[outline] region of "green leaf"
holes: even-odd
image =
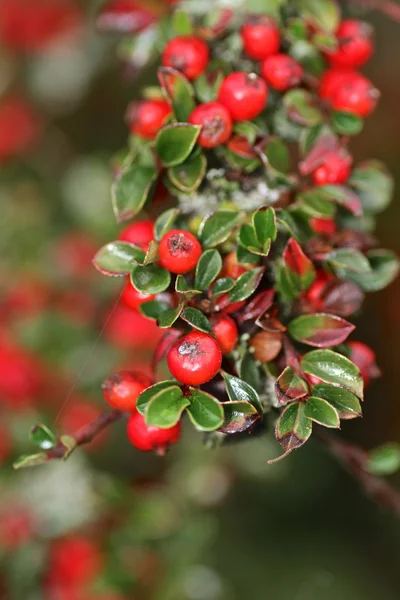
[[[194,426],[201,431],[213,431],[219,428],[224,423],[224,412],[222,404],[215,398],[209,394],[195,388],[190,388],[190,406],[187,407],[187,412]]]
[[[267,209],[261,209],[255,212],[252,219],[255,232],[258,241],[262,246],[269,239],[276,240],[277,235],[277,231],[275,211],[271,206]]]
[[[283,102],[287,110],[287,114],[292,121],[304,126],[312,126],[321,123],[323,119],[323,114],[317,105],[313,96],[311,93],[303,89],[297,88],[286,93],[283,99]]]
[[[134,288],[138,291],[144,294],[157,294],[163,292],[170,286],[171,276],[167,270],[162,268],[155,264],[151,264],[144,266],[137,266],[131,274],[131,281]]]
[[[267,145],[265,152],[267,157],[269,166],[275,171],[279,173],[287,173],[289,169],[290,163],[290,158],[288,149],[286,145],[278,138],[270,138]]]
[[[205,218],[200,226],[199,235],[203,247],[213,247],[225,241],[233,231],[234,227],[239,223],[242,218],[242,214],[234,211],[224,210],[218,210]]]
[[[312,432],[312,422],[305,414],[305,403],[301,402],[295,402],[288,405],[281,414],[277,422],[275,429],[275,435],[277,440],[285,451],[285,455],[302,446],[309,438]]]
[[[170,308],[168,304],[162,301],[156,300],[150,300],[152,301],[145,302],[140,305],[139,308],[140,313],[147,318],[154,320],[157,320],[162,313]]]
[[[24,468],[28,468],[40,465],[46,463],[48,460],[47,454],[43,452],[31,455],[24,455],[18,458],[13,464],[13,469],[18,470]]]
[[[310,397],[305,404],[304,414],[311,420],[327,428],[340,428],[340,419],[337,410],[325,400],[317,397]]]
[[[252,252],[251,250],[258,251],[259,243],[256,235],[255,228],[251,225],[245,224],[241,226],[239,232],[238,241],[242,246]]]
[[[200,258],[196,267],[195,284],[195,288],[199,290],[205,290],[209,288],[212,283],[218,276],[222,269],[222,259],[220,254],[217,250],[211,249],[205,251]]]
[[[205,333],[212,333],[212,328],[210,323],[206,316],[199,310],[191,307],[186,307],[181,315],[181,318],[196,329],[197,329]]]
[[[177,124],[168,125],[162,128],[159,132],[156,139],[156,151],[161,160],[166,167],[172,167],[181,164],[188,158],[194,147],[197,139],[200,133],[201,127],[192,125],[185,123],[175,123]]]
[[[388,443],[368,452],[368,461],[365,466],[365,470],[374,475],[379,476],[387,476],[396,473],[400,468],[400,445],[395,443]]]
[[[343,207],[357,217],[363,216],[363,206],[357,194],[347,186],[339,185],[326,185],[317,187],[319,192],[325,199],[335,203]]]
[[[259,267],[248,271],[244,273],[237,279],[235,287],[229,292],[229,301],[232,303],[239,302],[248,298],[252,295],[257,288],[262,278],[265,269],[263,267]]]
[[[130,243],[121,241],[115,241],[104,246],[98,251],[93,260],[93,263],[97,270],[103,274],[111,276],[127,275],[130,274],[135,263],[142,263],[145,257],[145,253],[141,249]]]
[[[143,261],[143,265],[147,265],[156,262],[158,259],[158,244],[155,240],[151,240],[149,244]]]
[[[297,0],[299,9],[301,16],[317,28],[330,33],[335,33],[340,21],[340,9],[336,0]]]
[[[362,131],[364,123],[363,119],[353,113],[333,111],[331,115],[331,119],[332,125],[334,130],[341,135],[350,136],[357,135]]]
[[[399,273],[399,261],[395,253],[388,250],[379,249],[373,250],[367,253],[367,258],[369,262],[370,272],[360,273],[350,272],[346,271],[340,272],[340,277],[347,279],[356,283],[366,292],[374,292],[379,291],[385,288],[393,282]]]
[[[178,306],[173,308],[169,308],[160,314],[157,320],[157,326],[160,328],[170,328],[174,324],[181,314],[184,307],[184,303],[182,301]]]
[[[177,9],[173,14],[171,23],[174,33],[178,36],[182,36],[191,35],[193,32],[193,28],[190,17],[187,13],[182,10]]]
[[[160,241],[165,234],[172,229],[177,218],[179,214],[179,209],[173,208],[162,213],[157,219],[155,223],[154,229],[155,233],[155,240]]]
[[[306,230],[303,223],[298,216],[294,213],[290,213],[289,211],[280,209],[277,213],[277,223],[284,227],[294,239],[300,243],[306,242],[309,236],[309,234]]]
[[[224,416],[224,422],[219,431],[228,434],[235,434],[244,432],[253,426],[260,418],[259,412],[257,410],[252,404],[242,401],[223,402]]]
[[[299,195],[296,200],[296,204],[292,206],[294,208],[307,216],[321,218],[332,218],[335,214],[336,207],[324,194],[319,188],[315,188]]]
[[[312,388],[312,395],[327,400],[338,412],[340,419],[353,419],[361,416],[362,412],[360,401],[354,393],[347,389],[330,385],[325,383],[319,383]]]
[[[350,180],[350,185],[355,189],[361,200],[364,210],[374,214],[381,212],[387,208],[391,201],[393,195],[394,183],[392,176],[388,172],[384,164],[376,160],[369,160],[358,165],[353,171]]]
[[[279,406],[282,406],[288,403],[304,398],[309,392],[307,382],[297,375],[293,367],[287,366],[277,379],[276,379],[274,387]]]
[[[176,166],[172,167],[168,170],[168,176],[173,185],[181,191],[188,193],[193,192],[198,189],[203,180],[205,173],[206,173],[207,163],[206,157],[201,153]]]
[[[166,381],[159,382],[148,388],[143,391],[139,396],[136,404],[136,408],[140,414],[145,415],[146,410],[149,403],[159,392],[163,390],[168,389],[176,385],[176,382],[172,380],[164,380]]]
[[[179,386],[172,386],[161,390],[152,397],[146,408],[145,418],[147,426],[154,426],[162,428],[170,428],[178,423],[185,408],[190,405],[190,401],[184,396]]]
[[[197,77],[193,84],[196,92],[196,96],[200,102],[204,103],[213,101],[217,100],[218,91],[225,76],[223,69],[219,69],[211,72],[207,68],[207,74],[204,73]]]
[[[340,248],[325,255],[325,259],[334,269],[341,278],[346,279],[349,272],[350,273],[358,273],[363,274],[371,272],[371,267],[368,260],[365,255],[358,250],[350,248]]]
[[[189,285],[183,275],[179,274],[176,279],[175,285],[175,289],[177,293],[183,294],[189,299],[201,293],[201,290],[197,290],[192,287],[194,286],[189,286]]]
[[[46,426],[42,424],[38,424],[33,427],[30,432],[30,440],[43,450],[47,450],[53,447],[56,442],[56,438],[50,429]]]
[[[260,402],[259,397],[255,389],[250,385],[244,381],[223,371],[222,374],[224,378],[228,396],[231,401],[242,401],[250,403],[256,408],[260,415],[264,414]]]
[[[347,338],[354,330],[356,327],[344,319],[335,315],[325,314],[310,314],[308,315],[302,315],[294,319],[289,323],[288,328],[290,335],[296,340],[309,345],[324,348],[338,345],[344,342]]]
[[[236,283],[234,279],[230,278],[222,278],[217,280],[214,284],[212,288],[212,298],[217,298],[217,297],[226,293],[233,289]]]
[[[301,363],[302,368],[304,372],[320,379],[324,382],[342,386],[354,392],[359,398],[363,398],[363,379],[357,366],[347,358],[331,350],[316,350],[308,353],[303,356]]]
[[[246,352],[242,358],[239,362],[237,366],[240,379],[248,384],[258,393],[261,389],[261,382],[260,369],[258,363],[250,352]]]
[[[118,223],[131,219],[134,216],[142,209],[148,197],[151,187],[157,176],[157,169],[153,166],[143,166],[134,164],[122,173],[115,181],[112,187],[112,203],[115,216]]]

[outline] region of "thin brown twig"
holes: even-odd
[[[384,14],[393,20],[400,23],[400,5],[393,0],[348,0],[353,4],[357,5],[367,10],[373,10],[378,11]]]
[[[357,446],[322,429],[317,432],[318,439],[323,442],[330,452],[359,482],[367,495],[380,505],[394,512],[395,515],[400,518],[400,492],[393,488],[387,480],[369,473],[366,469],[368,457],[367,452]]]

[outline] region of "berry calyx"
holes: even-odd
[[[241,72],[236,72],[227,76],[222,83],[219,92],[218,101],[226,107],[230,113],[233,120],[236,121],[251,120],[258,116],[266,107],[268,96],[268,90],[266,84],[260,77],[253,73]]]
[[[159,99],[151,99],[132,103],[128,108],[126,118],[129,126],[132,133],[146,139],[151,140],[155,138],[158,132],[172,113],[170,105],[165,100]]]
[[[263,63],[261,67],[261,73],[267,83],[277,90],[284,91],[296,86],[300,83],[303,76],[303,68],[299,63],[289,56],[283,53],[281,54],[276,54],[267,58]]]
[[[210,102],[199,105],[195,108],[188,119],[189,123],[202,126],[202,129],[196,143],[205,148],[214,148],[227,142],[231,135],[232,131],[232,120],[229,111],[221,104],[217,102]]]
[[[155,295],[151,294],[146,294],[142,293],[135,289],[131,283],[130,279],[128,278],[124,287],[121,297],[122,302],[128,307],[133,310],[138,311],[140,306],[145,302],[151,301],[155,299]]]
[[[122,371],[113,375],[102,383],[102,388],[104,397],[108,404],[116,410],[127,411],[131,411],[135,410],[138,396],[146,389],[152,385],[151,380],[145,374],[138,372]]]
[[[192,35],[180,36],[174,38],[167,43],[162,56],[162,66],[175,68],[180,71],[190,80],[197,78],[206,68],[209,62],[210,54],[207,44],[201,39]]]
[[[245,53],[250,57],[256,60],[263,60],[269,56],[278,52],[280,47],[280,30],[275,20],[267,16],[260,15],[242,26],[241,33],[242,40]]]
[[[170,445],[176,444],[179,440],[181,432],[181,427],[180,422],[170,428],[164,429],[154,426],[147,426],[145,419],[139,412],[135,411],[129,419],[127,426],[127,432],[128,438],[132,445],[137,449],[144,452],[155,451],[160,454],[164,454],[167,449]]]
[[[230,317],[226,315],[216,315],[211,318],[212,330],[219,344],[223,355],[227,354],[230,352],[236,347],[238,339],[238,329],[234,320]]]
[[[328,152],[324,158],[324,163],[315,169],[312,176],[315,185],[338,184],[346,183],[350,176],[351,172],[351,167],[352,161],[351,157],[346,150],[342,149],[339,151]]]
[[[160,242],[159,251],[160,264],[169,271],[176,274],[183,274],[188,272],[195,268],[202,253],[202,248],[200,243],[193,234],[185,230],[171,230],[164,235]]]
[[[337,66],[355,68],[362,66],[370,59],[373,53],[372,33],[372,29],[370,25],[364,22],[353,19],[347,19],[342,21],[336,33],[336,37],[338,42],[338,46],[335,50],[326,52],[325,54],[330,63]]]
[[[122,230],[118,238],[120,241],[124,241],[135,245],[142,249],[145,253],[147,250],[150,242],[154,240],[154,223],[150,220],[139,220],[129,225]]]
[[[167,361],[170,372],[179,382],[189,385],[200,385],[209,381],[214,378],[221,366],[222,360],[222,355],[220,347],[217,341],[210,335],[202,332],[193,330],[193,331],[177,340],[170,349],[167,356]]]

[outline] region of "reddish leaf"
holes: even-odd
[[[279,405],[282,406],[290,402],[304,398],[309,392],[308,386],[307,382],[298,376],[292,367],[287,367],[275,381],[275,392]]]
[[[283,259],[286,267],[291,273],[299,278],[299,282],[301,289],[307,289],[314,279],[315,277],[315,270],[312,262],[304,253],[299,243],[294,238],[290,238],[286,247],[283,253]]]
[[[326,197],[347,209],[351,213],[356,216],[362,216],[363,212],[363,209],[361,201],[358,195],[354,191],[347,187],[342,185],[325,185],[318,188]]]
[[[339,144],[337,139],[335,136],[326,134],[319,137],[309,153],[299,165],[299,170],[302,175],[307,175],[311,173],[324,162],[327,154],[338,149]]]
[[[364,294],[358,285],[352,282],[337,280],[336,279],[327,282],[323,288],[321,294],[321,308],[323,312],[333,313],[343,317],[347,317],[355,313],[360,309],[364,299]]]
[[[305,416],[305,403],[301,402],[296,402],[288,405],[281,414],[277,422],[275,429],[275,435],[277,440],[285,451],[285,454],[277,459],[269,462],[270,464],[285,457],[294,450],[302,446],[309,438],[312,432],[312,421]]]
[[[235,154],[243,158],[247,159],[258,158],[258,154],[254,148],[244,136],[238,135],[233,135],[227,143],[227,147]]]
[[[256,408],[248,402],[242,401],[232,401],[223,403],[225,419],[223,424],[218,431],[228,434],[242,433],[252,427],[260,418],[260,416]]]
[[[303,315],[291,321],[288,327],[289,332],[296,340],[314,347],[323,348],[328,348],[343,343],[356,327],[339,316],[322,313],[321,314]]]
[[[242,314],[239,318],[239,322],[242,323],[249,320],[253,320],[257,319],[266,313],[271,307],[274,299],[275,293],[275,289],[271,289],[259,293],[252,299],[246,307]]]

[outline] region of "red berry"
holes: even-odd
[[[138,311],[140,306],[144,303],[155,299],[155,295],[151,294],[145,294],[138,291],[133,287],[129,278],[127,280],[121,296],[121,300],[125,303],[124,304],[133,310]]]
[[[83,585],[91,582],[101,569],[102,565],[102,557],[96,546],[90,541],[80,536],[76,535],[68,538],[56,541],[51,549],[49,560],[50,574],[51,579],[55,580],[58,584],[75,585]]]
[[[357,72],[346,69],[332,68],[325,71],[325,72],[320,81],[319,94],[322,99],[327,100],[331,102],[333,98],[340,86],[344,85],[348,82],[351,82],[356,74]]]
[[[337,228],[336,229],[336,224],[334,220],[330,218],[320,218],[314,217],[310,219],[310,225],[313,231],[317,234],[329,236],[333,236],[336,232]]]
[[[24,99],[17,96],[4,98],[0,102],[0,162],[25,153],[34,145],[40,133],[41,124],[37,116],[29,105]]]
[[[219,92],[218,101],[226,107],[230,113],[233,120],[238,121],[251,120],[258,116],[264,109],[267,103],[268,95],[268,90],[264,81],[254,73],[240,72],[236,72],[227,76],[222,83]]]
[[[229,111],[221,104],[217,102],[209,102],[196,107],[188,119],[189,123],[196,125],[201,125],[202,129],[199,137],[196,143],[205,148],[214,148],[227,142],[231,135],[232,131],[232,120]]]
[[[266,58],[261,67],[261,74],[272,87],[280,91],[285,91],[296,86],[300,83],[303,76],[303,68],[299,63],[289,56],[283,53],[281,54],[276,54]]]
[[[350,350],[350,360],[360,369],[365,385],[369,384],[371,378],[379,377],[380,371],[376,363],[376,356],[373,350],[366,344],[360,341],[352,340],[347,343]]]
[[[364,65],[371,57],[373,53],[372,34],[372,29],[370,25],[364,22],[352,19],[348,19],[342,21],[336,33],[338,46],[335,50],[325,53],[327,58],[333,65],[343,67],[351,67],[355,68]]]
[[[318,269],[317,276],[315,280],[308,289],[305,294],[306,300],[311,304],[315,311],[319,311],[323,306],[324,303],[323,298],[323,292],[325,288],[327,283],[332,277],[324,271]]]
[[[222,360],[222,355],[220,347],[217,341],[211,336],[205,333],[193,330],[193,331],[177,340],[170,349],[167,356],[168,367],[172,375],[180,382],[189,385],[200,385],[209,381],[214,378],[221,366]]]
[[[154,240],[154,225],[153,221],[149,220],[141,220],[133,223],[124,228],[121,232],[118,239],[122,241],[128,242],[137,246],[141,248],[145,253],[147,250],[150,242]]]
[[[129,419],[127,427],[127,434],[130,441],[134,447],[141,451],[156,451],[160,453],[164,453],[168,446],[175,444],[179,441],[181,430],[180,422],[170,428],[164,429],[154,426],[150,426],[146,425],[145,418],[139,412],[135,411]]]
[[[86,234],[76,232],[67,234],[58,239],[56,249],[57,266],[63,270],[68,276],[76,278],[85,278],[92,273],[92,260],[97,248],[97,243]]]
[[[351,165],[352,161],[350,156],[345,149],[338,151],[333,151],[326,154],[324,163],[315,170],[312,175],[315,185],[338,184],[346,183],[350,176],[351,172]]]
[[[245,265],[238,262],[236,253],[237,252],[233,251],[224,257],[223,262],[223,268],[221,274],[222,277],[228,277],[236,279],[241,275],[247,271],[257,266],[253,264],[247,264]]]
[[[162,56],[162,64],[166,67],[172,67],[180,71],[190,80],[197,78],[206,68],[208,64],[210,55],[209,49],[206,43],[201,39],[195,36],[190,35],[186,36],[179,36],[174,38],[167,43]]]
[[[136,407],[136,402],[139,395],[146,389],[152,385],[151,379],[142,373],[137,372],[122,371],[113,375],[102,384],[103,395],[108,404],[117,410],[126,411],[133,411]]]
[[[379,97],[379,92],[368,79],[358,73],[353,73],[353,78],[347,78],[338,86],[331,99],[331,105],[334,110],[347,112],[355,114],[361,117],[367,117],[373,112],[377,104]]]
[[[128,124],[132,133],[146,139],[154,139],[159,131],[165,123],[167,119],[171,114],[171,106],[164,100],[158,99],[135,102],[129,105],[126,117]]]
[[[244,24],[241,31],[241,35],[245,52],[252,58],[256,60],[263,60],[269,56],[278,52],[280,47],[280,30],[275,20],[265,15],[256,16],[252,21]]]
[[[202,253],[202,247],[196,237],[190,232],[183,230],[171,230],[164,235],[160,242],[159,251],[160,264],[169,271],[176,274],[183,274],[195,268]]]
[[[238,329],[236,323],[231,317],[224,315],[216,315],[211,318],[212,330],[220,346],[223,355],[227,354],[233,350],[236,347],[238,339]]]
[[[118,348],[129,349],[138,349],[142,352],[146,350],[154,350],[163,334],[163,330],[157,327],[155,322],[128,308],[121,304],[112,310],[112,314],[106,314],[104,320],[106,324],[104,333],[108,341]]]

